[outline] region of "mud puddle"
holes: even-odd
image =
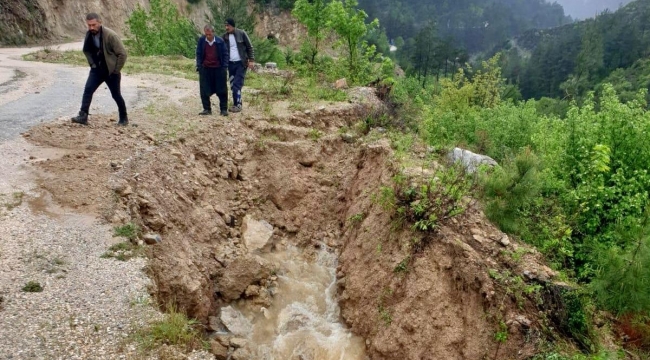
[[[337,257],[331,250],[324,247],[310,258],[294,247],[289,247],[284,250],[262,255],[265,259],[280,265],[277,275],[278,283],[272,305],[268,308],[254,308],[237,305],[232,306],[251,322],[252,330],[250,338],[252,358],[264,360],[366,360],[364,340],[352,334],[341,322],[340,311],[336,298],[336,275]]]

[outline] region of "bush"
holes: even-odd
[[[22,289],[23,292],[41,292],[43,291],[43,287],[41,286],[39,282],[33,281],[29,281]]]
[[[197,30],[192,21],[180,15],[175,4],[168,0],[151,0],[149,12],[139,6],[132,12],[127,21],[128,29],[132,36],[126,43],[133,52],[138,55],[182,55],[189,58],[194,58],[198,34]]]

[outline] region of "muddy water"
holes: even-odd
[[[362,338],[353,335],[340,321],[340,311],[336,298],[335,272],[337,260],[336,255],[325,249],[319,252],[316,259],[307,259],[296,248],[289,248],[284,251],[265,254],[265,258],[280,265],[278,276],[278,288],[271,307],[262,310],[256,314],[241,310],[247,318],[252,319],[253,331],[250,339],[256,348],[252,349],[255,359],[276,360],[366,360],[365,347]]]

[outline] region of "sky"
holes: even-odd
[[[630,2],[632,0],[554,0],[563,6],[565,13],[575,19],[584,19],[589,17],[593,17],[597,14],[600,13],[606,9],[613,11],[617,10],[621,6]]]

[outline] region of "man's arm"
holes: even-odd
[[[126,62],[127,58],[127,52],[125,47],[120,38],[115,35],[113,43],[114,51],[117,57],[117,60],[115,69],[115,73],[119,73],[124,66]]]
[[[245,31],[244,34],[244,41],[246,49],[247,55],[249,62],[253,62],[255,61],[254,54],[254,49],[251,42],[249,37],[247,33]]]
[[[198,71],[202,64],[201,65],[202,54],[201,37],[200,37],[197,43],[196,54],[196,70]]]

